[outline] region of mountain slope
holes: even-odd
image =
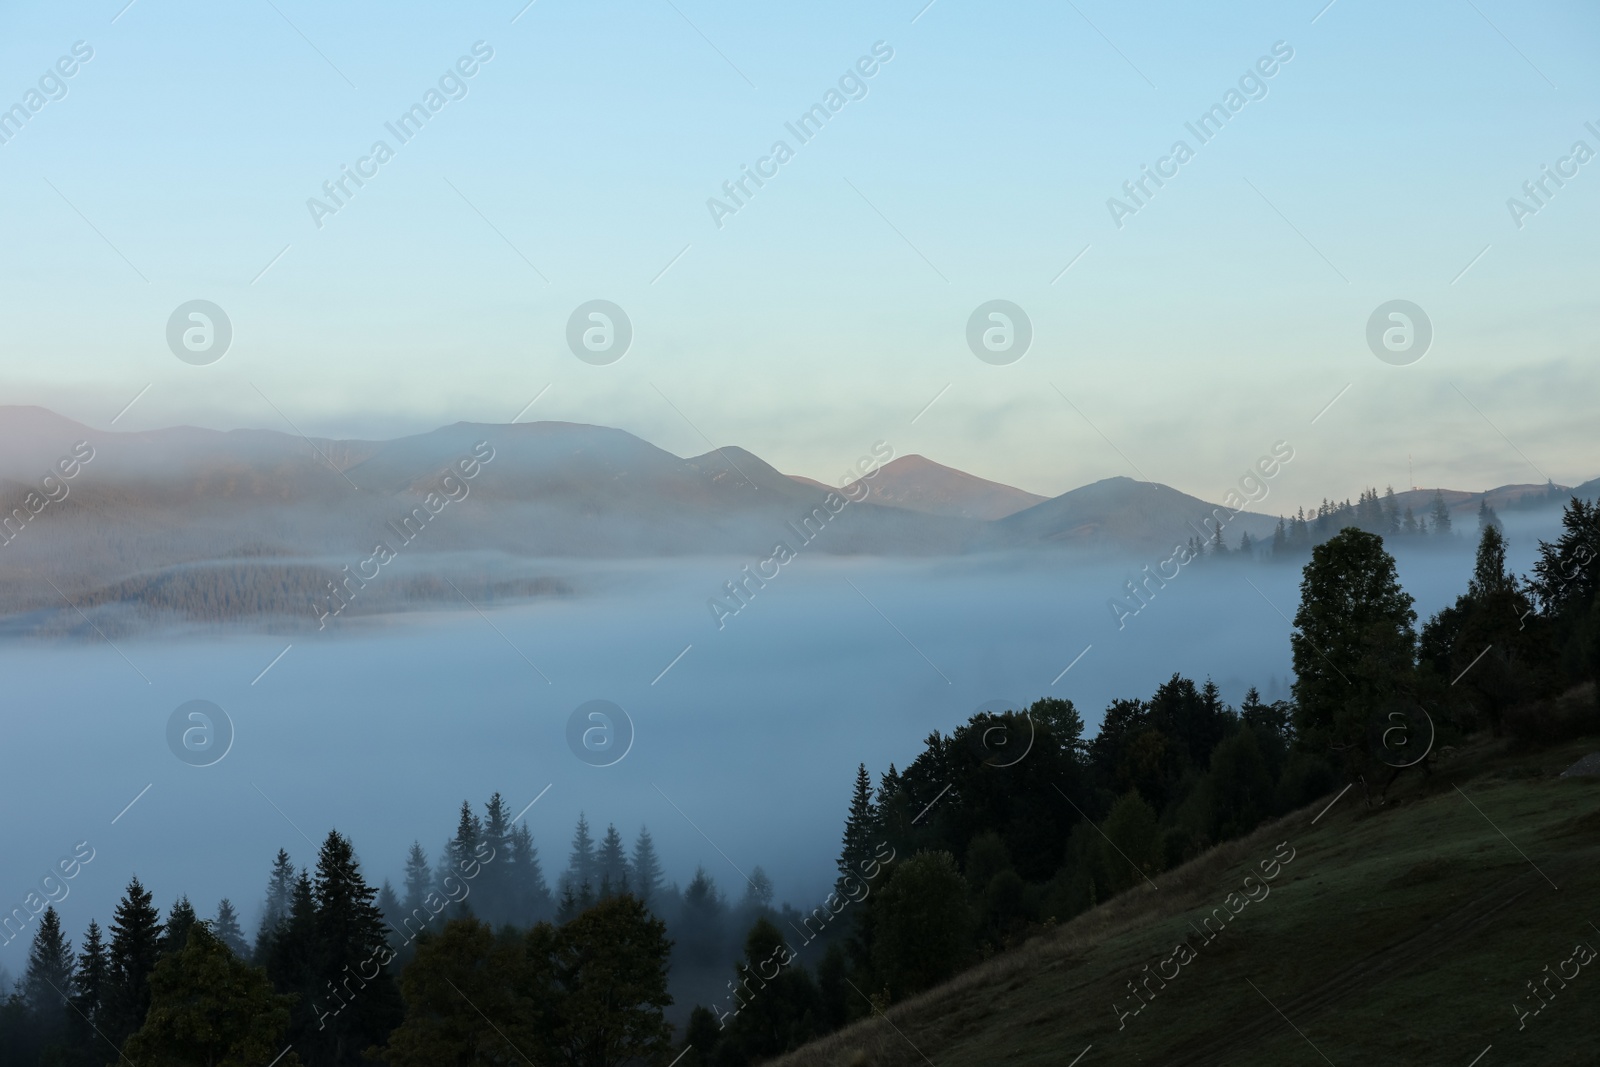
[[[1049,1067],[1081,1062],[1191,1065],[1470,1063],[1492,1043],[1489,1063],[1589,1064],[1600,1041],[1600,1013],[1594,1012],[1589,966],[1520,1030],[1512,1004],[1538,1006],[1525,984],[1572,955],[1575,941],[1600,949],[1600,935],[1583,903],[1600,894],[1600,778],[1558,779],[1557,773],[1597,743],[1593,738],[1529,756],[1483,740],[1455,754],[1430,780],[1413,779],[1391,790],[1388,806],[1367,808],[1355,788],[1318,817],[1333,796],[1155,878],[1159,889],[1135,889],[926,993],[775,1061],[769,1067],[833,1067],[840,1064]],[[1295,852],[1263,898],[1241,905],[1210,942],[1196,934],[1198,924],[1255,874],[1259,892],[1260,864],[1284,842]],[[1162,964],[1186,938],[1194,956],[1173,970]],[[1143,1002],[1132,994],[1130,982],[1151,993]]]
[[[870,478],[851,483],[848,488],[853,495],[859,496],[864,486],[869,502],[927,514],[985,520],[1000,519],[1048,499],[1008,485],[987,480],[934,462],[920,455],[913,454],[896,458],[884,465]],[[807,484],[821,485],[805,478]]]
[[[1255,539],[1270,537],[1277,521],[1275,517],[1244,511],[1230,517],[1229,509],[1212,504],[1157,483],[1141,482],[1125,477],[1113,477],[1076,489],[995,522],[996,544],[1012,546],[1043,543],[1122,548],[1144,552],[1167,550],[1196,536],[1209,541],[1216,521],[1223,520],[1223,536],[1229,548],[1236,548],[1241,534],[1247,532]]]

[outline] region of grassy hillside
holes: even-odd
[[[1105,1063],[1271,1065],[1470,1064],[1492,1044],[1477,1066],[1593,1064],[1600,1041],[1600,957],[1583,968],[1520,1027],[1514,1006],[1539,1007],[1525,983],[1555,971],[1581,941],[1600,951],[1600,866],[1600,778],[1559,778],[1559,772],[1600,745],[1594,738],[1532,753],[1484,739],[1447,754],[1430,778],[1397,782],[1384,806],[1366,806],[1359,783],[1320,816],[1330,797],[1224,846],[1090,912],[927,993],[774,1062],[785,1067],[853,1065],[1056,1065]],[[1260,863],[1292,854],[1263,889]],[[1155,993],[1138,1014],[1130,980]],[[1165,963],[1186,935],[1192,956]],[[1210,941],[1198,929],[1216,907],[1227,919],[1212,918]],[[1240,902],[1247,875],[1257,901]]]

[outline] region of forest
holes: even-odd
[[[247,935],[230,900],[203,919],[185,896],[162,909],[135,877],[104,928],[93,920],[73,939],[52,907],[37,917],[25,971],[0,1007],[0,1065],[564,1064],[579,1067],[641,1063],[737,1067],[760,1062],[929,988],[1259,824],[1350,784],[1375,805],[1399,774],[1427,774],[1438,752],[1481,730],[1534,746],[1600,731],[1600,505],[1571,497],[1556,541],[1541,542],[1531,575],[1509,573],[1501,525],[1483,509],[1475,557],[1457,600],[1421,624],[1376,524],[1390,523],[1374,491],[1347,525],[1310,546],[1291,635],[1293,699],[1264,702],[1253,688],[1236,708],[1211,683],[1174,675],[1148,696],[1113,699],[1093,737],[1071,699],[1041,698],[1027,707],[980,713],[946,733],[932,732],[905,767],[859,768],[845,798],[836,885],[824,901],[778,905],[759,867],[728,898],[702,868],[684,888],[669,884],[646,828],[628,845],[614,825],[597,836],[580,818],[562,871],[549,881],[531,833],[495,794],[479,810],[463,801],[452,836],[433,852],[413,844],[398,888],[367,874],[349,838],[330,829],[310,865],[280,851],[267,865],[261,928]],[[672,995],[686,974],[721,971],[722,992],[684,1014]]]

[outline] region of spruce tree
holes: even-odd
[[[32,942],[21,987],[29,1008],[38,1018],[44,1030],[58,1039],[64,1035],[68,1002],[74,970],[74,959],[69,940],[63,935],[59,915],[52,906],[47,906],[41,917]]]
[[[106,993],[106,1025],[102,1028],[107,1038],[118,1047],[142,1024],[149,1005],[148,978],[159,957],[162,925],[151,895],[135,875],[113,913],[108,963],[108,987]]]
[[[376,891],[364,880],[350,840],[336,831],[330,831],[319,851],[314,883],[316,933],[320,954],[318,999],[323,1012],[337,1012],[330,1017],[321,1017],[311,1047],[321,1053],[306,1059],[337,1065],[362,1065],[364,1052],[369,1046],[381,1044],[403,1015],[397,985],[386,964],[389,954],[383,917],[374,902]]]
[[[104,1000],[108,978],[108,961],[107,948],[97,923],[91,919],[78,954],[72,981],[71,1002],[73,1009],[68,1016],[70,1043],[74,1050],[72,1063],[100,1063],[105,1049],[104,1040],[94,1029],[104,1021]]]
[[[619,892],[629,880],[626,855],[623,843],[619,833],[613,824],[608,824],[607,830],[599,847],[596,857],[596,865],[602,885],[608,887],[609,892],[602,895]]]
[[[223,898],[219,904],[217,914],[212,926],[212,932],[239,960],[249,962],[249,949],[244,939],[236,910],[228,898]]]
[[[180,896],[171,909],[160,940],[160,950],[163,955],[170,955],[181,951],[191,930],[198,920],[187,894]]]
[[[575,892],[581,893],[584,887],[592,888],[597,879],[595,849],[594,843],[584,814],[580,812],[573,839],[565,882],[573,887]]]
[[[257,959],[264,965],[273,986],[279,993],[292,994],[297,997],[291,1009],[290,1035],[296,1042],[317,1029],[316,1000],[326,996],[319,980],[322,956],[318,935],[315,895],[309,872],[302,869],[291,885],[289,902],[284,919],[266,941],[264,951],[258,949]]]
[[[632,863],[636,896],[648,907],[659,897],[663,881],[662,869],[648,828],[642,826],[633,848]]]
[[[405,866],[404,895],[402,906],[406,917],[412,917],[422,907],[427,894],[433,885],[433,875],[426,853],[418,841],[414,841],[409,851]]]
[[[846,877],[859,878],[865,861],[872,857],[880,833],[878,809],[874,801],[871,777],[864,764],[859,765],[843,838],[841,853],[837,862],[839,874],[838,887],[842,894]]]
[[[1436,490],[1431,506],[1431,517],[1432,533],[1437,536],[1449,536],[1452,531],[1450,511],[1442,495],[1442,491]]]
[[[482,824],[482,842],[488,847],[484,854],[492,858],[481,863],[472,891],[477,900],[478,912],[492,927],[512,920],[512,841],[511,812],[498,790],[486,804],[486,814]]]
[[[257,934],[254,957],[259,961],[265,961],[270,950],[272,941],[288,918],[295,886],[295,869],[287,852],[280,848],[274,861],[269,878],[262,921]]]
[[[524,823],[513,828],[511,839],[511,855],[507,866],[511,872],[513,923],[524,925],[546,920],[552,915],[553,906],[549,887],[546,882],[531,830]]]

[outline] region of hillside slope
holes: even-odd
[[[1451,756],[1430,778],[1395,786],[1387,806],[1366,807],[1358,785],[1317,817],[1332,796],[1156,878],[1157,886],[1128,893],[907,1003],[771,1063],[776,1067],[936,1064],[940,1067],[1122,1063],[1266,1065],[1441,1063],[1465,1067],[1492,1045],[1479,1064],[1592,1065],[1600,1036],[1600,958],[1562,987],[1553,979],[1542,1011],[1526,985],[1571,957],[1578,942],[1600,948],[1600,778],[1558,778],[1559,772],[1600,743],[1591,739],[1533,755],[1517,755],[1485,740]],[[1244,904],[1208,942],[1197,927],[1281,848],[1294,854],[1257,902]],[[1153,996],[1141,1008],[1128,985],[1147,976]],[[1194,954],[1177,968],[1165,962],[1186,937]]]

